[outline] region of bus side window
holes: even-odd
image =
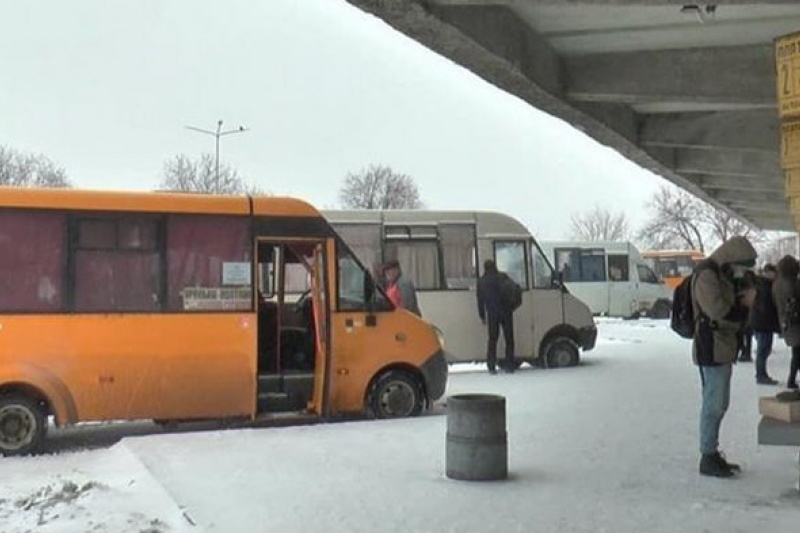
[[[337,243],[337,265],[338,289],[337,298],[339,311],[385,311],[392,310],[393,306],[375,284],[372,278],[357,261],[349,250],[342,243]]]
[[[446,289],[474,289],[477,283],[476,264],[476,237],[474,225],[462,224],[442,224],[439,229]]]
[[[71,252],[74,259],[73,273],[74,307],[75,311],[98,311],[109,312],[132,311],[160,311],[164,304],[162,300],[163,274],[160,267],[163,256],[163,247],[159,245],[157,236],[161,222],[158,217],[150,215],[125,216],[88,216],[75,219],[76,238],[72,243]]]
[[[555,249],[554,253],[555,265],[561,274],[563,281],[566,282],[579,281],[581,276],[580,261],[580,254],[578,249]]]
[[[608,255],[609,277],[611,281],[629,281],[628,255]]]
[[[253,307],[253,292],[251,276],[252,262],[252,246],[249,220],[245,217],[238,217],[199,215],[170,215],[167,220],[166,235],[167,275],[167,310],[172,311],[248,310]],[[232,268],[237,269],[241,276],[231,276]]]
[[[5,312],[51,312],[63,310],[66,304],[64,279],[62,271],[67,253],[64,247],[67,222],[64,214],[45,212],[6,211],[0,214],[0,271],[2,275],[0,286],[0,309]]]
[[[417,290],[435,290],[440,288],[441,275],[438,244],[433,240],[387,240],[385,244],[386,260],[396,259],[400,262],[402,273],[413,282]]]
[[[580,250],[581,272],[581,276],[580,281],[591,282],[605,282],[607,278],[606,274],[605,261],[606,255],[604,249],[584,249]]]
[[[495,260],[498,270],[507,273],[509,277],[521,286],[526,291],[529,287],[527,280],[527,258],[525,241],[496,241],[494,244]]]

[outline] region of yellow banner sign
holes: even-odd
[[[800,199],[800,168],[796,168],[792,169],[788,169],[784,171],[785,179],[785,190],[787,198]]]
[[[800,32],[781,37],[775,40],[774,49],[777,72],[777,99],[780,118],[800,116]]]
[[[800,120],[786,120],[781,125],[781,166],[785,169],[800,167]]]

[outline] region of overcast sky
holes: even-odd
[[[214,138],[185,129],[186,124],[212,130],[221,118],[226,129],[245,125],[250,131],[221,138],[221,160],[237,168],[248,180],[274,193],[302,197],[321,207],[335,207],[342,176],[377,162],[414,177],[426,205],[435,209],[484,209],[504,211],[519,218],[542,239],[568,238],[570,214],[598,205],[626,212],[637,226],[645,219],[643,205],[664,180],[642,169],[559,120],[526,105],[341,0],[231,0],[214,2],[191,0],[0,0],[0,143],[24,151],[41,152],[61,164],[78,187],[145,190],[157,187],[164,161],[180,152],[193,156],[214,151]]]

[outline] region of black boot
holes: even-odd
[[[734,466],[738,469],[738,465],[731,465],[726,462],[719,452],[708,454],[704,454],[702,455],[699,467],[699,472],[703,475],[724,478],[729,478],[734,476],[735,474]]]
[[[720,461],[725,465],[735,474],[741,472],[741,468],[739,464],[733,463],[728,462],[726,458],[724,453],[720,452],[717,452]]]

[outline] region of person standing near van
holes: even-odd
[[[747,318],[755,297],[755,289],[750,287],[737,292],[737,282],[743,279],[745,271],[754,266],[757,254],[751,243],[744,237],[733,237],[725,242],[696,267],[691,283],[692,301],[694,312],[693,359],[699,370],[701,380],[702,402],[699,425],[701,458],[699,468],[700,475],[730,478],[740,470],[739,465],[728,463],[719,450],[719,429],[729,405],[732,369],[738,350],[739,332]]]
[[[383,271],[385,282],[385,288],[386,294],[396,307],[405,309],[421,317],[421,314],[417,300],[415,287],[412,281],[405,277],[402,273],[399,260],[390,260],[385,265]]]
[[[800,281],[797,280],[800,273],[800,265],[794,257],[787,255],[780,260],[777,265],[778,276],[773,286],[773,293],[782,335],[787,346],[791,348],[791,359],[789,375],[787,381],[787,389],[798,389],[796,378],[800,364]]]
[[[505,345],[505,371],[511,373],[515,371],[513,317],[513,309],[504,303],[501,289],[502,277],[508,275],[498,271],[495,261],[487,259],[484,264],[484,275],[478,280],[477,293],[478,314],[482,322],[488,325],[487,363],[488,369],[491,374],[497,374],[497,358],[496,354],[499,331],[502,327]]]
[[[767,263],[762,269],[762,274],[756,278],[756,296],[750,312],[750,324],[753,330],[756,343],[755,376],[757,384],[764,385],[776,385],[778,382],[769,376],[767,370],[767,360],[772,351],[774,334],[780,330],[777,312],[772,292],[773,284],[777,274],[775,266]]]

